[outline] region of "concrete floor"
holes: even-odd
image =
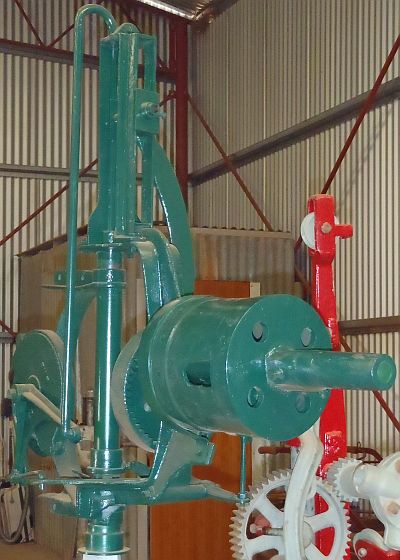
[[[0,560],[60,560],[60,558],[53,553],[42,547],[34,543],[28,543],[13,545],[8,545],[1,541],[0,542]]]

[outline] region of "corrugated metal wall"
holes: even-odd
[[[370,88],[399,32],[400,4],[397,0],[266,0],[240,1],[204,31],[193,34],[192,63],[192,89],[195,100],[228,153],[241,149],[314,116],[365,91]],[[342,221],[352,222],[355,227],[354,237],[339,244],[336,272],[338,298],[341,319],[377,317],[399,314],[399,140],[399,100],[370,112],[331,190],[337,199],[337,213]],[[353,123],[346,122],[240,168],[240,173],[277,231],[289,231],[296,238],[309,195],[320,191]],[[232,176],[224,175],[193,188],[193,222],[195,226],[252,228],[261,229],[262,224]],[[385,454],[399,448],[399,437],[371,396],[354,393],[348,397],[350,441],[377,448]],[[193,169],[197,170],[220,158],[197,119],[193,115]],[[355,349],[390,353],[400,364],[399,337],[398,333],[360,337],[349,341]],[[399,417],[399,388],[385,396]],[[400,60],[398,55],[387,76],[387,80],[399,76]]]
[[[0,52],[0,201],[1,207],[0,238],[4,237],[37,208],[65,185],[68,178],[72,68],[71,64]],[[0,318],[14,330],[18,331],[18,253],[65,233],[66,193],[50,206],[0,249]],[[87,1],[51,0],[23,0],[22,4],[43,42],[47,45],[73,23],[75,10]],[[84,71],[82,133],[81,168],[86,166],[97,157],[97,69],[88,67]],[[3,0],[0,21],[0,38],[32,44],[38,43],[13,0]],[[137,8],[131,15],[142,32],[157,35],[159,57],[168,61],[169,47],[169,21]],[[85,224],[96,200],[96,167],[80,186],[79,225]],[[160,139],[172,161],[175,153],[174,103],[169,103],[167,117],[162,123]],[[9,344],[0,344],[0,365],[2,373],[0,387],[0,400],[7,390],[9,365],[12,348]],[[86,53],[97,55],[97,43],[104,30],[94,18],[88,24],[86,35]],[[69,51],[73,49],[73,32],[68,32],[55,46]],[[118,22],[127,21],[116,2],[103,3],[112,10]],[[159,85],[161,99],[173,88],[173,84],[162,81]]]

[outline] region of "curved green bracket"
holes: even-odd
[[[95,297],[96,293],[94,289],[85,288],[76,292],[75,299],[74,319],[70,336],[70,344],[76,348],[76,346],[79,335],[82,322],[91,303]],[[66,345],[66,334],[67,312],[67,307],[65,306],[61,314],[57,325],[56,332],[64,342]]]
[[[191,236],[186,209],[181,192],[174,170],[163,149],[157,142],[153,142],[152,154],[154,169],[154,182],[163,208],[167,223],[171,243],[177,248],[180,256],[182,271],[182,295],[192,294],[194,290],[195,270]],[[143,138],[138,135],[138,143],[143,151]]]
[[[147,318],[149,319],[165,304],[185,294],[184,289],[188,287],[185,283],[185,278],[182,274],[181,260],[177,248],[169,243],[162,233],[152,228],[147,228],[144,234],[145,240],[135,242],[135,246],[140,256],[144,278],[146,303]]]

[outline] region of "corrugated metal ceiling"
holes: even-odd
[[[192,20],[198,20],[205,16],[211,17],[219,14],[237,1],[238,0],[139,0],[140,3],[145,4],[172,13],[172,14]]]

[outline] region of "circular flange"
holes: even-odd
[[[318,420],[330,396],[330,390],[318,390],[306,392],[301,389],[289,391],[275,385],[269,375],[269,357],[276,349],[301,350],[331,350],[331,342],[329,333],[316,311],[308,304],[296,297],[284,295],[273,295],[257,299],[238,322],[230,341],[227,357],[228,371],[227,382],[231,399],[237,416],[253,433],[275,441],[287,441],[305,432]],[[252,367],[250,375],[246,373],[253,364],[261,367]]]

